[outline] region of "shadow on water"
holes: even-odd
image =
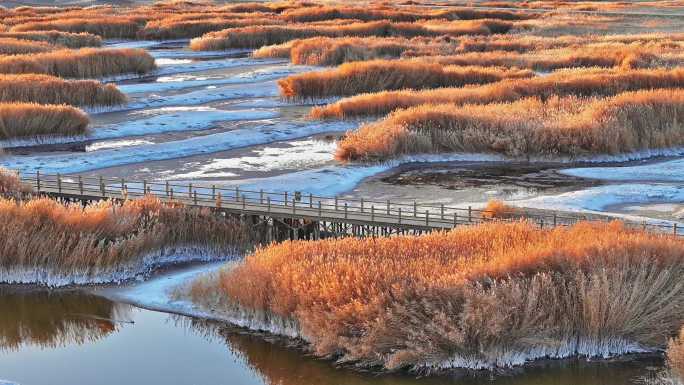
[[[419,377],[410,373],[377,373],[336,366],[331,361],[318,359],[309,355],[280,338],[275,338],[247,332],[243,330],[213,322],[173,316],[175,323],[201,334],[207,338],[223,340],[234,355],[243,359],[266,384],[291,385],[324,385],[334,384],[357,385],[443,385],[447,384],[474,385],[492,384],[503,385],[622,385],[638,383],[642,379],[654,375],[663,365],[663,359],[659,355],[632,357],[625,357],[620,359],[592,361],[584,359],[560,360],[540,362],[524,368],[519,368],[495,374],[487,371],[453,371],[436,375]]]
[[[24,346],[37,346],[43,348],[53,348],[71,345],[79,345],[99,340],[117,331],[122,324],[132,322],[129,317],[131,306],[112,302],[108,300],[76,291],[49,291],[41,289],[18,289],[0,285],[0,351],[15,351]]]

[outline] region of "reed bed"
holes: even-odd
[[[80,204],[65,204],[46,198],[39,198],[22,201],[7,199],[0,200],[0,226],[3,236],[0,241],[0,274],[7,280],[20,279],[27,274],[33,277],[73,280],[76,276],[86,280],[122,277],[138,268],[149,269],[145,264],[152,254],[160,258],[179,248],[184,250],[195,249],[204,254],[216,256],[229,256],[241,252],[251,245],[251,235],[238,219],[216,215],[207,209],[197,209],[171,204],[165,204],[152,196],[139,199],[126,201],[121,205],[107,201],[91,204],[84,207]]]
[[[446,65],[464,65],[497,66],[524,68],[545,72],[552,71],[563,68],[595,67],[631,69],[677,67],[683,62],[677,57],[668,57],[669,51],[645,48],[637,46],[617,46],[613,47],[599,46],[597,47],[565,48],[531,52],[522,54],[511,52],[494,51],[482,52],[474,52],[450,56],[437,56],[425,58],[426,61],[431,61]]]
[[[161,20],[148,22],[146,26],[138,32],[138,38],[145,39],[165,40],[170,39],[195,38],[210,32],[233,28],[264,25],[276,25],[284,23],[279,20],[266,18],[262,17],[258,18],[225,18],[221,17],[217,18],[204,20],[187,20],[171,21],[163,19]]]
[[[241,28],[232,28],[206,34],[199,38],[193,39],[190,44],[191,49],[198,51],[209,50],[220,50],[236,48],[258,48],[268,45],[281,44],[291,40],[318,37],[367,37],[371,36],[382,37],[411,37],[422,36],[431,37],[443,35],[454,36],[473,34],[486,35],[496,33],[504,33],[513,26],[512,22],[497,20],[483,19],[483,20],[443,22],[439,21],[420,23],[395,23],[384,21],[340,24],[331,22],[330,25],[300,24],[295,24],[279,26],[256,26]]]
[[[90,33],[108,39],[135,39],[139,30],[141,29],[140,20],[131,17],[105,16],[99,17],[66,18],[50,21],[38,21],[14,25],[9,32],[42,31],[58,31],[76,33]]]
[[[508,367],[539,358],[615,354],[638,348],[663,348],[684,322],[684,286],[680,285],[684,272],[683,241],[674,237],[629,230],[616,222],[608,224],[582,223],[570,227],[542,230],[526,222],[506,223],[495,222],[422,236],[286,242],[258,250],[236,266],[195,282],[189,293],[194,300],[211,311],[228,313],[253,326],[277,324],[277,319],[292,327],[316,356],[337,358],[338,362],[387,369],[439,370],[454,367],[485,368]]]
[[[375,92],[385,90],[408,89],[421,89],[443,87],[459,87],[469,84],[482,84],[495,82],[510,78],[528,78],[534,76],[533,72],[528,70],[508,69],[499,67],[457,66],[444,66],[433,63],[426,63],[414,60],[410,61],[375,60],[370,61],[346,63],[332,70],[314,72],[292,75],[278,81],[281,95],[289,99],[304,100],[330,97],[335,96],[347,96],[365,92]]]
[[[315,37],[307,39],[298,39],[281,44],[262,47],[253,52],[253,56],[259,58],[288,58],[293,64],[308,65],[339,65],[347,62],[394,58],[406,56],[449,55],[457,49],[457,45],[451,42],[440,39],[419,37],[410,39],[391,37],[382,38],[376,37],[345,37],[339,38]]]
[[[456,105],[512,102],[527,97],[538,97],[544,99],[553,96],[566,96],[570,95],[585,96],[611,96],[622,92],[660,88],[684,88],[684,69],[650,69],[611,71],[603,70],[574,70],[562,71],[546,76],[527,79],[509,79],[488,85],[474,87],[448,88],[429,90],[416,90],[387,91],[359,95],[343,99],[329,105],[312,109],[311,116],[318,119],[327,119],[334,118],[341,119],[372,115],[384,115],[396,109],[416,106],[424,104],[443,104],[448,103]]]
[[[155,60],[148,52],[142,49],[117,49],[84,48],[76,50],[60,50],[38,54],[9,56],[0,58],[0,73],[11,74],[23,74],[28,73],[52,75],[67,78],[84,78],[89,79],[128,74],[144,74],[156,68]]]
[[[338,145],[337,158],[343,160],[368,160],[385,159],[406,154],[451,152],[496,153],[518,158],[543,157],[577,157],[600,154],[614,154],[679,146],[684,145],[684,89],[670,90],[652,90],[623,93],[611,98],[583,99],[572,96],[563,98],[553,97],[543,101],[538,98],[531,98],[511,103],[454,106],[450,104],[440,105],[424,105],[396,111],[383,120],[363,126],[356,131],[349,133]]]
[[[0,38],[6,38],[19,39],[28,41],[43,42],[49,44],[70,48],[98,47],[102,45],[102,40],[99,36],[87,33],[75,33],[55,31],[38,31],[30,32],[0,32]]]
[[[66,104],[74,106],[93,107],[123,105],[127,100],[126,96],[113,84],[103,84],[94,80],[68,80],[46,75],[0,75],[0,103],[7,103],[16,102],[61,105]]]
[[[84,112],[71,106],[63,105],[41,105],[33,103],[0,103],[0,140],[58,136],[75,136],[86,135],[88,131],[89,118]]]
[[[22,54],[41,53],[55,50],[57,47],[47,43],[41,42],[31,41],[0,37],[0,55],[11,55]]]
[[[468,20],[484,19],[515,20],[524,20],[539,17],[535,14],[506,11],[476,9],[463,7],[455,8],[451,7],[447,10],[431,11],[425,8],[410,8],[403,10],[399,10],[395,7],[323,6],[311,7],[291,9],[282,13],[284,19],[290,22],[303,23],[339,19],[349,19],[367,21],[389,20],[395,22],[410,22],[427,19]]]
[[[552,49],[566,48],[564,67],[573,67],[572,54],[585,51],[584,47],[590,45],[593,53],[592,57],[596,57],[599,50],[606,50],[609,56],[615,56],[614,51],[625,50],[625,45],[634,45],[633,49],[640,48],[659,49],[666,52],[666,48],[677,47],[684,38],[684,34],[636,34],[629,35],[544,37],[529,35],[464,36],[457,39],[431,38],[423,38],[341,37],[342,38],[320,37],[293,40],[282,44],[261,47],[254,52],[254,56],[263,58],[267,57],[288,58],[295,64],[318,65],[337,65],[350,61],[357,61],[387,58],[435,56],[446,56],[453,59],[457,65],[459,60],[466,65],[516,65],[534,69],[534,62],[530,62],[536,54],[551,53]],[[530,53],[524,57],[516,53]],[[586,55],[576,55],[581,58]]]

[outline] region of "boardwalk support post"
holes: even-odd
[[[80,195],[83,196],[84,194],[84,190],[82,177],[80,174],[78,177],[78,183]]]
[[[36,171],[36,184],[37,192],[40,193],[41,186],[40,179],[40,170]]]
[[[62,189],[62,185],[61,174],[58,173],[57,176],[58,191],[61,195]]]

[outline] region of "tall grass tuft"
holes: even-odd
[[[94,80],[67,80],[47,75],[30,75],[0,75],[0,103],[21,102],[28,103],[51,104],[57,105],[64,104],[87,107],[112,106],[124,104],[127,100],[126,96],[113,84],[104,84]]]
[[[102,40],[99,36],[87,33],[73,33],[57,31],[28,31],[26,32],[0,32],[0,38],[9,38],[40,42],[71,48],[98,47],[102,45]]]
[[[499,153],[514,157],[577,157],[600,154],[614,154],[684,145],[684,89],[629,92],[605,99],[558,98],[553,97],[544,102],[537,98],[524,99],[518,102],[480,105],[424,105],[396,111],[381,121],[364,125],[355,132],[350,132],[338,145],[337,158],[343,160],[366,160],[385,159],[405,154],[452,152]]]
[[[69,78],[98,78],[126,74],[143,74],[156,68],[154,58],[143,49],[108,49],[84,48],[77,50],[60,50],[46,53],[26,55],[18,55],[0,58],[0,73],[11,73],[15,74],[28,73],[45,74]]]
[[[312,117],[320,119],[333,118],[343,119],[369,115],[382,115],[397,109],[426,104],[441,104],[448,103],[457,105],[511,102],[527,97],[539,97],[543,99],[553,96],[575,95],[580,96],[611,96],[622,92],[658,88],[684,88],[684,69],[648,69],[615,71],[599,70],[572,70],[560,71],[547,76],[524,79],[509,79],[488,85],[476,87],[450,88],[414,91],[410,90],[392,91],[364,94],[346,98],[326,106],[314,108],[311,113]]]
[[[10,281],[29,275],[45,280],[49,277],[68,280],[83,279],[115,278],[120,274],[124,275],[139,268],[150,268],[144,265],[153,254],[161,258],[177,249],[190,248],[209,255],[228,256],[241,252],[251,245],[251,235],[238,219],[216,215],[207,209],[197,209],[163,203],[152,196],[126,202],[121,205],[107,201],[88,205],[84,208],[81,204],[65,204],[46,198],[39,198],[26,201],[0,200],[0,231],[4,234],[0,239],[0,276],[2,281]]]
[[[89,118],[84,112],[71,106],[63,105],[43,105],[32,103],[0,103],[0,140],[30,138],[52,136],[75,136],[86,135],[88,131]]]
[[[389,369],[438,370],[453,367],[485,368],[508,367],[543,357],[600,356],[647,348],[662,348],[683,323],[684,287],[680,284],[684,273],[683,239],[628,230],[619,223],[603,224],[581,223],[568,228],[541,230],[526,222],[482,224],[424,236],[408,236],[378,239],[334,239],[311,242],[287,242],[260,249],[233,268],[228,266],[216,276],[198,280],[189,293],[197,303],[213,311],[224,312],[247,324],[303,338],[316,356],[337,358],[341,362]]]
[[[22,40],[11,38],[4,38],[0,36],[0,55],[11,55],[22,54],[39,53],[51,51],[58,48],[48,43],[41,42]]]

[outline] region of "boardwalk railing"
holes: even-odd
[[[116,178],[36,173],[32,174],[19,174],[20,179],[31,186],[37,193],[76,200],[126,199],[152,195],[164,201],[173,201],[193,206],[214,208],[236,213],[284,218],[347,223],[361,225],[428,230],[448,229],[461,225],[467,225],[490,221],[486,210],[469,207],[455,207],[442,204],[430,204],[414,202],[380,201],[321,196],[296,192],[279,192],[244,190],[239,187],[223,188],[212,185],[170,182],[134,181]],[[508,220],[526,219],[542,228],[570,225],[590,218],[580,215],[560,215],[556,213],[533,213],[517,210]],[[684,235],[684,229],[676,224],[664,224],[625,222],[627,226],[662,233]]]

